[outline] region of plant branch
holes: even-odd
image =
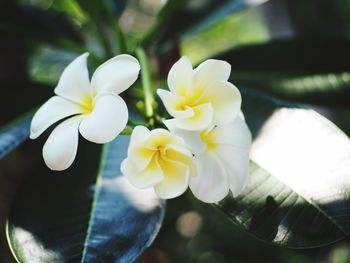
[[[149,63],[145,51],[140,47],[139,46],[136,50],[136,54],[140,62],[141,66],[141,71],[142,87],[144,92],[145,112],[147,117],[153,117],[154,113],[154,108],[153,110],[154,102],[154,94],[152,90],[151,76]]]
[[[124,130],[119,134],[124,135],[131,135],[133,130],[133,128],[131,127],[128,127],[124,128]]]

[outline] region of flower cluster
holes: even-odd
[[[159,89],[157,92],[168,112],[174,118],[163,122],[169,130],[161,129],[150,131],[143,127],[136,127],[132,135],[127,158],[122,164],[121,169],[133,185],[140,188],[153,187],[158,195],[163,198],[172,198],[181,195],[188,186],[197,198],[208,203],[217,202],[223,199],[230,191],[235,195],[239,194],[245,185],[248,175],[249,153],[251,138],[250,132],[240,111],[241,103],[240,93],[236,87],[228,81],[231,69],[228,63],[218,60],[207,60],[193,70],[191,62],[186,57],[182,57],[171,69],[168,76],[168,84],[170,91]]]
[[[168,129],[157,128],[152,131],[143,126],[136,126],[131,135],[127,156],[121,165],[121,171],[135,187],[142,188],[153,187],[158,196],[165,199],[174,198],[184,193],[188,187],[198,199],[208,203],[221,201],[231,191],[235,195],[241,192],[247,180],[251,135],[240,110],[241,104],[241,95],[237,88],[228,81],[231,69],[228,63],[218,60],[207,60],[194,69],[188,58],[183,57],[171,67],[168,77],[169,92],[160,88],[157,92],[167,111],[173,118],[163,122]],[[64,119],[60,124],[56,126],[48,138],[43,148],[43,158],[48,167],[54,170],[65,170],[73,163],[77,152],[79,133],[87,140],[97,143],[106,143],[115,139],[127,125],[128,117],[128,109],[120,94],[131,86],[137,79],[140,69],[138,60],[129,55],[119,55],[102,64],[95,72],[90,81],[87,66],[87,53],[80,56],[70,63],[64,71],[55,90],[56,95],[50,99],[37,111],[32,120],[30,137],[34,139],[41,135],[45,130],[58,121]]]

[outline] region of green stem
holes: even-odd
[[[140,47],[139,46],[136,50],[136,54],[140,62],[141,66],[141,73],[142,85],[144,93],[145,109],[146,116],[150,118],[153,117],[154,113],[154,108],[153,110],[154,102],[155,102],[154,95],[152,89],[151,78],[150,67],[148,61],[147,56],[144,50]]]
[[[127,128],[123,128],[125,129],[119,134],[124,135],[131,135],[133,130],[133,128],[129,127],[125,127]]]
[[[135,127],[139,125],[141,125],[145,126],[145,123],[143,122],[137,122],[133,120],[130,118],[129,117],[128,124],[130,126]]]

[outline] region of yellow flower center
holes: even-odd
[[[94,107],[94,96],[87,96],[81,103],[81,104],[83,108],[83,114],[87,115],[92,113],[91,112],[93,111]]]
[[[206,102],[205,101],[203,94],[204,90],[202,86],[197,86],[192,90],[187,89],[183,88],[179,90],[181,91],[179,95],[179,97],[180,95],[183,99],[177,102],[175,106],[176,110],[183,111],[190,107],[191,108],[202,104]]]
[[[154,156],[158,157],[156,158],[161,158],[166,155],[165,148],[164,146],[160,145],[161,146],[157,146],[157,148],[156,148]]]
[[[200,133],[200,137],[203,142],[207,145],[207,150],[210,151],[214,150],[218,145],[217,141],[216,140],[215,128],[214,128],[210,130],[201,131]]]

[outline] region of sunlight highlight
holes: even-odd
[[[251,155],[252,159],[269,172],[301,195],[305,196],[309,196],[321,203],[327,203],[333,201],[333,196],[341,194],[343,197],[348,199],[349,193],[350,177],[350,143],[348,137],[344,134],[341,136],[340,130],[333,124],[312,110],[290,109],[284,109],[275,111],[262,128],[260,133],[253,144]],[[328,157],[332,154],[332,158]]]

